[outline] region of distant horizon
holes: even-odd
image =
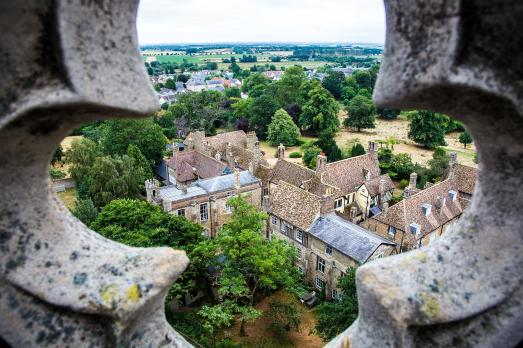
[[[137,21],[138,39],[140,45],[183,44],[258,43],[341,43],[350,42],[383,44],[385,40],[385,12],[382,0],[323,0],[319,2],[315,0],[249,0],[248,2],[240,0],[231,0],[226,4],[210,0],[194,0],[182,2],[176,2],[165,0],[141,0],[139,7]]]
[[[200,45],[225,45],[223,46],[232,45],[375,45],[384,46],[384,42],[354,42],[356,41],[341,42],[331,41],[333,42],[297,41],[235,41],[225,41],[221,42],[165,42],[149,43],[139,44],[140,47],[144,46],[165,45],[181,46]]]

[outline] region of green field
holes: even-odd
[[[278,70],[280,70],[282,66],[286,68],[291,66],[298,65],[308,69],[318,68],[323,66],[328,63],[325,61],[284,61],[280,62],[266,62],[244,63],[237,63],[243,69],[248,69],[254,65],[263,66],[268,63],[270,65],[275,65]],[[230,64],[226,63],[218,63],[218,70],[224,70],[228,68]]]
[[[156,56],[158,61],[163,63],[167,63],[171,62],[178,63],[178,64],[183,63],[184,59],[189,63],[204,63],[208,61],[212,61],[219,62],[223,59],[226,58],[236,57],[237,60],[243,56],[242,54],[226,55],[228,54],[216,54],[214,55],[178,55],[160,56]],[[270,55],[254,54],[260,60],[268,60]]]

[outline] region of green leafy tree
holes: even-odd
[[[286,146],[292,146],[296,144],[300,136],[300,132],[299,129],[293,121],[290,115],[283,109],[279,109],[274,115],[273,119],[268,128],[267,140],[271,145],[276,146],[280,144],[280,143]]]
[[[362,128],[375,128],[375,118],[376,110],[372,101],[372,100],[367,97],[360,95],[356,95],[349,103],[347,106],[348,117],[344,121],[344,125],[348,127],[352,127],[356,128],[359,133]]]
[[[107,238],[133,247],[158,247],[165,246],[185,250],[188,254],[190,262],[188,267],[172,287],[167,300],[180,300],[187,294],[194,294],[197,289],[201,289],[208,285],[206,274],[207,267],[210,259],[214,257],[215,250],[210,248],[202,234],[203,230],[201,226],[186,219],[165,212],[159,207],[142,200],[130,199],[118,199],[112,201],[102,209],[90,227]]]
[[[134,160],[134,167],[141,175],[138,176],[139,183],[142,185],[147,180],[153,178],[153,173],[151,169],[151,163],[145,157],[141,152],[137,146],[129,143],[127,150],[127,155]]]
[[[232,111],[233,116],[237,119],[248,118],[250,117],[250,112],[253,99],[253,98],[248,97],[250,98],[244,99],[239,99],[237,100],[231,105]]]
[[[176,90],[176,84],[175,80],[174,80],[170,78],[168,78],[165,82],[165,86],[166,88]]]
[[[229,70],[234,73],[234,76],[240,75],[242,71],[241,67],[235,62],[232,62],[229,67]]]
[[[428,111],[418,111],[412,118],[409,127],[408,137],[417,143],[429,148],[433,148],[446,145],[444,137],[445,135],[445,120],[443,115]]]
[[[440,180],[443,176],[449,165],[450,157],[444,149],[440,147],[436,147],[432,157],[427,163],[429,168],[424,172],[430,181],[436,181]]]
[[[322,150],[317,146],[310,143],[306,144],[305,143],[302,147],[303,154],[302,161],[305,166],[311,169],[316,169],[317,156],[321,153]]]
[[[262,85],[263,86],[267,86],[270,82],[268,78],[264,75],[261,73],[256,73],[249,76],[249,77],[245,79],[242,85],[242,91],[245,93],[249,93],[254,86]]]
[[[273,116],[278,109],[278,105],[274,99],[266,94],[264,94],[259,97],[254,99],[251,105],[250,112],[249,124],[251,129],[254,129],[259,139],[266,139],[268,127],[272,120]]]
[[[343,72],[335,71],[330,71],[327,75],[322,82],[322,86],[326,89],[337,99],[341,98],[345,80],[345,76]]]
[[[364,155],[366,152],[364,148],[360,143],[357,143],[353,145],[351,149],[351,157],[355,157],[357,156]]]
[[[394,175],[390,176],[397,180],[404,179],[409,179],[411,173],[415,171],[415,166],[412,161],[412,159],[410,155],[406,153],[400,153],[392,156],[390,163],[391,170]]]
[[[78,218],[81,221],[88,227],[96,218],[98,214],[98,211],[94,204],[90,198],[84,199],[76,199],[75,206],[72,212],[74,216]]]
[[[467,131],[466,130],[460,134],[459,137],[459,142],[463,144],[464,146],[465,149],[469,143],[470,145],[473,141],[471,134]]]
[[[280,288],[295,288],[299,278],[298,272],[293,265],[296,255],[295,249],[282,240],[268,240],[263,236],[267,215],[257,210],[255,206],[251,205],[241,196],[230,198],[228,204],[234,209],[232,214],[214,242],[216,253],[220,252],[224,257],[224,261],[221,265],[221,273],[219,293],[226,298],[230,298],[240,307],[241,317],[240,335],[245,335],[245,323],[259,316],[261,314],[253,308],[255,296],[260,289],[273,290]]]
[[[319,137],[317,143],[318,146],[320,147],[327,157],[329,162],[332,162],[340,160],[344,157],[341,150],[338,146],[334,138],[334,133],[327,131],[323,131],[319,133]]]
[[[222,305],[208,306],[204,305],[197,313],[200,318],[202,318],[202,324],[204,329],[211,335],[212,345],[213,348],[216,347],[216,337],[219,330],[225,327],[229,327],[232,323],[234,319],[233,315],[230,310],[226,307]]]
[[[164,135],[161,127],[156,124],[150,119],[122,119],[118,120],[109,120],[106,123],[101,141],[102,146],[106,154],[111,155],[125,155],[129,144],[135,145],[148,160],[156,164],[160,163],[163,158],[163,153],[167,140]]]
[[[80,196],[83,197],[89,186],[91,181],[91,169],[96,159],[101,153],[98,145],[93,141],[86,138],[73,140],[69,149],[66,153],[66,161],[69,165],[69,172],[72,178],[76,183]]]
[[[367,70],[357,70],[359,71],[354,72],[352,76],[351,76],[355,81],[358,87],[358,90],[363,89],[365,89],[371,93],[372,93],[376,79],[376,75],[374,73]]]
[[[381,108],[377,108],[377,112],[380,117],[384,119],[396,119],[399,115],[401,110],[397,109]]]
[[[286,69],[280,81],[277,82],[277,93],[276,98],[280,106],[283,107],[291,104],[296,103],[298,92],[300,87],[305,80],[305,74],[302,67],[297,66],[293,66]]]
[[[282,337],[289,333],[291,329],[293,329],[298,332],[300,332],[300,328],[302,316],[300,310],[294,303],[286,302],[274,301],[269,302],[269,308],[267,317],[270,318],[270,324],[269,326],[272,330],[278,337]]]
[[[307,80],[302,83],[299,88],[297,93],[296,100],[297,103],[302,109],[309,100],[310,99],[309,94],[312,91],[317,88],[321,88],[321,84],[319,80],[315,79],[311,79],[313,80]]]
[[[339,108],[338,104],[331,94],[325,89],[321,87],[317,87],[309,92],[309,99],[303,107],[301,116],[300,117],[300,124],[303,129],[314,134],[318,134],[320,131],[329,132],[333,135],[339,130],[339,121],[338,116]]]
[[[317,319],[316,330],[320,337],[327,341],[331,340],[348,327],[356,320],[358,313],[358,303],[357,299],[355,275],[356,269],[354,268],[348,268],[345,276],[341,277],[338,285],[342,290],[339,301],[325,302],[319,305],[317,309]]]
[[[225,89],[225,95],[229,98],[241,98],[241,92],[239,88],[235,87],[233,87]]]
[[[51,162],[53,165],[57,162],[59,162],[61,161],[64,154],[62,145],[60,143],[56,148],[52,158]]]

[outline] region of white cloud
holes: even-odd
[[[183,1],[167,0],[141,0],[139,9],[137,25],[140,44],[163,43],[259,42],[353,42],[384,43],[385,19],[382,0],[229,0],[225,1],[209,0],[187,0]]]

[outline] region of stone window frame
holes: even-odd
[[[181,215],[181,217],[185,217],[186,215],[186,213],[185,208],[180,208],[176,210],[176,215],[180,217]]]
[[[316,271],[321,273],[324,274],[325,272],[326,264],[326,260],[322,258],[318,255],[317,254]]]
[[[228,191],[230,192],[227,192],[225,208],[226,212],[226,214],[231,214],[233,211],[233,207],[230,205],[228,203],[229,198],[233,197],[234,196],[234,192],[232,191]]]
[[[397,231],[396,227],[395,227],[391,225],[389,225],[387,229],[387,232],[389,236],[394,237],[395,237],[395,236],[397,232]]]
[[[295,240],[302,244],[304,243],[304,236],[305,232],[299,229],[297,229],[296,232]]]
[[[333,252],[333,249],[331,245],[327,244],[325,246],[325,254],[330,255],[328,256],[332,256]]]
[[[322,290],[325,286],[325,282],[321,277],[317,276],[315,278],[315,286],[318,290]]]
[[[201,222],[207,222],[209,218],[208,205],[207,201],[206,203],[202,203],[199,205],[200,219]]]
[[[276,216],[272,215],[271,217],[271,221],[272,225],[276,225],[278,222],[278,218]]]

